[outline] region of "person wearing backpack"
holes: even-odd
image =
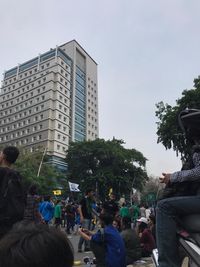
[[[52,201],[50,196],[48,195],[46,196],[44,196],[44,201],[40,204],[39,211],[42,216],[43,219],[46,224],[48,225],[52,219],[54,215],[54,203]]]
[[[23,218],[25,207],[25,196],[22,184],[22,178],[20,174],[15,170],[11,168],[13,163],[16,161],[19,155],[19,151],[16,147],[12,146],[6,146],[0,153],[0,239],[10,230],[15,223],[22,220]]]
[[[125,245],[123,240],[117,229],[112,225],[113,220],[113,216],[110,214],[106,213],[102,213],[100,216],[101,228],[95,233],[93,233],[86,229],[80,228],[79,229],[79,233],[85,240],[90,241],[90,243],[91,249],[94,254],[96,258],[96,266],[99,267],[126,267],[126,257]]]

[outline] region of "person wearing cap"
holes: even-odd
[[[142,217],[136,221],[139,223],[138,228],[139,235],[141,248],[142,248],[142,257],[149,257],[151,254],[153,249],[157,247],[156,246],[154,238],[149,228],[148,227],[148,222],[147,218],[143,217]]]

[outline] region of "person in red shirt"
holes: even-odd
[[[156,246],[154,238],[149,228],[148,227],[148,222],[147,218],[143,217],[142,217],[136,221],[140,222],[139,223],[138,228],[139,233],[140,243],[142,250],[142,257],[149,257],[151,254],[153,249],[157,247]]]

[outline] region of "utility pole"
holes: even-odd
[[[42,166],[43,160],[47,150],[47,148],[45,148],[43,153],[42,157],[38,170],[37,177],[39,177],[41,168]]]

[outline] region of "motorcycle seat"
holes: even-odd
[[[186,230],[189,232],[194,233],[200,233],[200,214],[191,214],[193,215],[188,215],[181,218],[181,224],[184,228]]]

